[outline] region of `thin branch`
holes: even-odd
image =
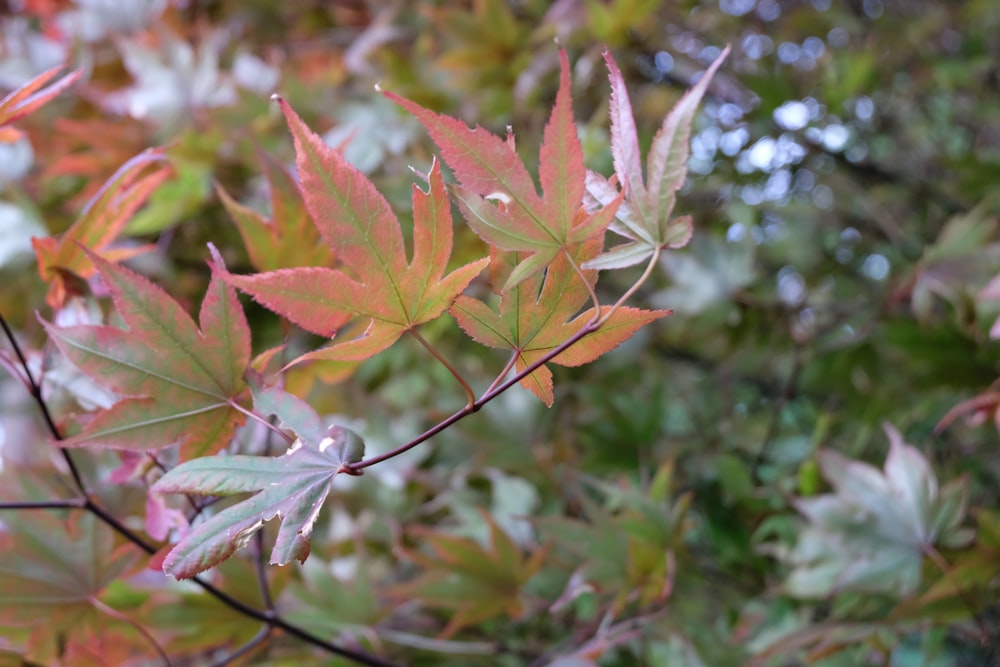
[[[587,335],[599,329],[599,322],[595,317],[560,345],[554,348],[506,381],[488,390],[472,404],[463,408],[408,442],[386,453],[356,463],[342,466],[353,473],[404,453],[417,446],[471,414],[475,413],[497,396],[518,383],[537,369],[557,356]]]
[[[467,407],[471,407],[475,402],[475,394],[467,381],[462,376],[458,370],[414,329],[407,330],[425,349],[447,369],[460,384],[465,392],[468,400]]]
[[[265,624],[257,634],[241,647],[232,653],[216,661],[211,663],[209,667],[224,667],[234,661],[248,654],[267,641],[273,629],[272,626]]]
[[[272,432],[280,436],[290,445],[294,443],[294,439],[289,435],[276,426],[273,422],[261,416],[256,413],[241,406],[234,399],[230,398],[227,402],[231,407],[263,425]]]
[[[487,392],[491,391],[505,378],[512,368],[514,368],[519,355],[519,351],[515,350],[512,353],[510,358],[504,367],[487,389]]]
[[[79,498],[67,499],[62,500],[58,499],[43,501],[26,501],[0,502],[0,511],[5,510],[24,510],[47,509],[86,509],[87,498],[79,497]]]
[[[637,281],[604,313],[602,313],[599,323],[602,324],[608,320],[619,307],[620,307],[648,280],[657,264],[662,252],[661,247],[657,246],[646,267],[643,273]]]
[[[566,248],[563,248],[563,252],[567,260],[582,282],[587,290],[595,311],[599,313],[601,309],[600,303],[593,286],[584,273],[583,270],[577,263]]]
[[[153,648],[160,657],[166,667],[171,667],[172,665],[168,655],[152,635],[139,623],[129,618],[124,614],[107,605],[95,597],[91,597],[89,601],[91,605],[106,615],[127,624],[137,631]]]
[[[986,646],[991,644],[990,634],[986,628],[981,614],[976,611],[973,602],[968,595],[968,591],[963,589],[956,582],[955,587],[956,594],[963,605],[970,614],[979,632],[979,641],[982,646]],[[926,544],[922,546],[922,551],[937,567],[945,578],[952,574],[952,570],[940,552],[935,548],[933,544]]]
[[[256,531],[254,538],[254,557],[255,569],[262,600],[265,608],[264,613],[272,617],[276,615],[276,611],[270,590],[264,558],[263,531]]]
[[[29,392],[41,411],[44,419],[49,430],[57,440],[63,440],[42,395],[42,389],[40,383],[36,381],[31,372],[28,362],[19,345],[14,334],[2,314],[0,312],[0,324],[14,351],[23,369],[29,385]],[[72,457],[65,448],[59,448],[69,470],[74,483],[81,494],[88,495],[82,476]]]

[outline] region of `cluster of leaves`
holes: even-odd
[[[583,665],[670,664],[983,664],[994,649],[998,550],[995,472],[985,420],[997,417],[996,294],[995,118],[989,3],[920,6],[739,3],[586,2],[352,3],[126,2],[114,11],[80,0],[24,0],[24,18],[0,15],[0,86],[14,90],[0,105],[0,188],[0,313],[9,345],[0,360],[28,392],[1,389],[0,655],[47,664],[327,664]],[[887,420],[930,447],[921,453],[890,426],[888,454],[877,425]],[[80,63],[81,71],[56,81],[61,59]],[[39,170],[16,166],[34,152]]]

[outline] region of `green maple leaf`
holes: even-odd
[[[922,562],[929,549],[937,545],[958,546],[971,539],[971,534],[960,527],[967,506],[968,480],[960,478],[940,487],[930,465],[917,449],[907,444],[891,425],[885,424],[891,447],[882,472],[863,462],[849,460],[833,451],[821,451],[819,462],[821,471],[836,493],[797,500],[796,507],[809,521],[788,558],[794,568],[784,585],[789,594],[801,597],[820,597],[841,590],[890,591],[904,596],[915,591],[921,580]]]
[[[580,311],[590,298],[588,289],[565,256],[560,254],[550,265],[545,275],[528,278],[502,294],[498,310],[494,310],[481,301],[463,295],[458,297],[450,311],[463,329],[476,341],[487,346],[516,351],[516,369],[520,371],[536,361],[578,332],[595,316],[595,308]],[[566,366],[576,366],[588,363],[619,345],[645,324],[670,314],[670,311],[619,307],[597,331],[588,335],[554,358],[551,362]],[[551,407],[553,402],[552,373],[544,364],[524,378],[520,383]],[[494,250],[491,264],[493,285],[504,285],[518,262],[517,253],[504,253]],[[600,241],[596,240],[576,247],[573,259],[579,264],[594,256],[599,251]],[[581,272],[592,287],[597,281],[597,270],[588,270]]]
[[[256,412],[277,415],[283,424],[295,431],[298,438],[284,455],[276,457],[235,455],[206,457],[182,463],[159,479],[151,489],[151,493],[180,493],[225,496],[246,493],[254,495],[225,509],[193,529],[166,556],[163,566],[165,572],[179,579],[188,578],[228,558],[246,543],[270,519],[279,518],[281,523],[270,560],[271,564],[283,565],[295,560],[304,561],[309,554],[311,529],[338,473],[347,472],[345,465],[362,460],[364,444],[359,436],[340,426],[325,428],[313,409],[302,400],[279,389],[263,389],[254,387],[254,396]]]
[[[331,249],[321,242],[316,228],[310,217],[297,184],[286,169],[265,153],[260,153],[260,160],[270,189],[271,218],[267,219],[259,213],[237,202],[220,186],[216,186],[219,196],[231,218],[240,231],[252,265],[259,271],[269,271],[298,266],[332,266],[334,258]]]
[[[244,414],[234,405],[247,388],[243,376],[250,358],[250,331],[233,289],[213,274],[199,314],[201,330],[179,304],[145,278],[88,252],[89,259],[97,266],[128,329],[103,326],[59,327],[43,322],[50,338],[70,361],[102,385],[127,398],[98,413],[79,434],[59,443],[63,446],[96,446],[148,451],[181,442],[184,458],[219,450],[230,442],[235,428],[244,421]]]
[[[615,220],[609,228],[629,240],[589,262],[588,267],[603,269],[621,268],[640,263],[650,258],[659,247],[679,248],[687,244],[694,232],[690,216],[671,219],[677,192],[684,184],[690,152],[691,127],[699,104],[716,72],[730,52],[728,46],[690,90],[686,93],[665,118],[650,147],[644,179],[639,144],[632,108],[623,77],[612,55],[607,50],[604,54],[612,90],[610,107],[611,125],[611,146],[616,178],[611,180],[589,171],[586,180],[588,210],[606,206],[624,194],[624,200],[617,209]]]
[[[512,618],[519,616],[523,608],[521,593],[524,586],[543,564],[548,549],[541,548],[526,558],[512,540],[496,523],[490,515],[483,513],[489,528],[489,544],[485,546],[469,538],[449,535],[418,527],[412,531],[430,548],[431,552],[407,551],[406,556],[425,570],[414,580],[395,587],[388,592],[392,597],[409,600],[413,599],[427,606],[449,610],[452,614],[449,623],[442,632],[442,638],[447,638],[462,628],[504,614]]]
[[[4,516],[4,530],[0,535],[0,628],[23,629],[30,632],[26,642],[26,651],[37,659],[55,660],[59,644],[77,650],[100,641],[102,637],[119,637],[121,629],[106,616],[100,599],[108,585],[138,561],[141,552],[132,544],[116,546],[113,531],[89,512],[74,512],[65,522],[48,513],[34,513],[30,517],[12,512]]]

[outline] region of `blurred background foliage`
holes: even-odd
[[[1000,354],[988,331],[1000,308],[983,289],[1000,268],[1000,12],[993,0],[676,0],[475,0],[471,2],[213,0],[6,0],[0,3],[0,88],[10,90],[46,68],[65,63],[84,69],[84,82],[23,125],[27,137],[0,150],[0,309],[46,368],[52,401],[72,404],[91,395],[85,380],[52,359],[33,313],[45,304],[29,238],[63,231],[117,166],[149,145],[166,145],[174,174],[131,223],[124,244],[155,243],[158,249],[131,262],[192,305],[207,285],[206,241],[219,245],[233,271],[256,270],[212,183],[267,217],[270,201],[260,151],[290,164],[292,144],[269,95],[277,91],[374,181],[403,215],[409,210],[410,165],[426,170],[434,148],[417,124],[376,92],[375,84],[497,132],[512,125],[525,160],[532,160],[557,86],[557,39],[573,61],[575,109],[590,168],[611,173],[603,47],[610,47],[628,80],[641,140],[647,145],[664,115],[727,43],[734,51],[712,84],[693,133],[689,180],[678,205],[696,220],[693,244],[668,254],[635,303],[676,310],[594,365],[556,371],[556,404],[551,410],[517,389],[430,443],[350,481],[328,506],[306,565],[270,571],[280,608],[312,631],[417,665],[801,665],[983,666],[999,663],[1000,457],[993,417]],[[288,386],[366,435],[370,454],[396,446],[460,406],[463,398],[446,372],[407,340],[358,368],[316,365],[291,372]],[[253,636],[256,626],[189,589],[134,572],[104,597],[149,629],[173,656],[216,657]],[[4,499],[59,489],[40,427],[21,385],[7,380],[1,386]],[[505,359],[472,346],[446,317],[424,333],[483,388]],[[257,352],[286,340],[298,351],[319,343],[247,302]],[[244,664],[345,664],[278,637]],[[243,600],[259,596],[247,561],[237,558],[214,571],[214,581]],[[107,490],[107,501],[121,516],[143,516],[142,479]],[[480,256],[484,248],[468,230],[458,231],[456,262]],[[90,461],[92,479],[106,479],[118,458],[102,453]],[[10,630],[0,649],[22,651],[27,631]],[[262,434],[247,428],[237,447],[261,452]],[[611,276],[598,288],[616,297],[630,278]],[[890,421],[916,449],[906,449],[881,429]]]

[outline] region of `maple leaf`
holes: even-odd
[[[315,226],[312,222],[298,186],[286,169],[265,153],[260,153],[260,161],[269,185],[271,208],[271,219],[267,220],[259,213],[235,201],[220,185],[215,186],[219,197],[241,234],[252,265],[259,271],[268,271],[298,266],[332,266],[334,257],[329,247],[321,243]]]
[[[63,68],[59,66],[43,72],[19,88],[10,93],[0,101],[0,143],[12,143],[18,140],[22,135],[21,131],[8,125],[31,114],[50,101],[75,82],[81,76],[81,71],[76,70],[46,88],[45,87]]]
[[[426,543],[433,553],[428,554],[413,550],[404,552],[407,557],[426,570],[414,580],[392,588],[388,593],[391,597],[418,601],[426,606],[447,609],[453,614],[440,636],[446,639],[462,628],[503,614],[516,619],[522,612],[521,590],[542,566],[548,550],[542,547],[525,559],[516,544],[497,524],[490,515],[484,512],[483,517],[489,527],[489,545],[485,546],[469,538],[438,533],[421,527],[411,530]]]
[[[305,203],[322,238],[340,261],[343,268],[302,267],[252,275],[223,274],[229,283],[252,295],[257,301],[313,333],[330,336],[355,317],[367,322],[363,335],[305,355],[296,360],[317,359],[354,361],[366,359],[391,346],[403,333],[440,316],[489,261],[483,258],[445,274],[452,247],[453,233],[449,202],[437,161],[430,168],[427,193],[413,185],[414,233],[412,261],[407,264],[402,230],[388,203],[367,177],[306,127],[286,102],[280,101],[295,141],[297,161]]]
[[[100,412],[77,436],[60,442],[62,446],[101,446],[124,449],[150,450],[181,442],[183,457],[196,456],[225,446],[244,417],[236,402],[247,387],[243,378],[250,357],[250,331],[234,291],[214,273],[200,311],[200,329],[176,301],[143,277],[90,253],[111,293],[118,312],[130,329],[85,325],[60,328],[43,321],[52,341],[71,362],[104,386],[127,398]]]
[[[791,595],[808,598],[823,596],[838,590],[890,591],[905,595],[912,593],[920,583],[923,557],[937,544],[956,548],[969,541],[971,533],[960,527],[967,507],[968,479],[960,478],[940,487],[928,462],[917,449],[905,443],[896,429],[884,424],[891,446],[882,472],[863,462],[849,460],[833,451],[821,451],[819,461],[821,471],[836,493],[797,500],[796,506],[809,522],[800,534],[798,542],[788,558],[794,568],[784,586]]]
[[[62,176],[73,176],[81,183],[81,189],[66,204],[71,205],[78,203],[82,206],[98,192],[110,175],[115,173],[123,163],[150,145],[148,128],[141,123],[128,118],[96,118],[76,119],[63,117],[56,119],[53,124],[41,127],[37,125],[28,129],[34,146],[38,152],[42,176],[47,179]]]
[[[349,429],[334,425],[325,430],[318,416],[307,403],[281,390],[253,388],[256,412],[277,415],[283,424],[295,431],[298,437],[285,454],[278,457],[236,455],[205,457],[182,463],[159,479],[151,489],[152,493],[181,493],[225,496],[250,492],[256,495],[229,507],[191,530],[165,557],[163,571],[179,579],[188,578],[227,559],[270,520],[278,516],[281,523],[270,560],[271,564],[283,565],[295,560],[304,561],[309,553],[312,527],[337,475],[347,471],[345,465],[362,460],[364,441]]]
[[[88,203],[79,219],[57,239],[53,237],[33,238],[32,243],[36,253],[39,275],[51,285],[46,298],[47,303],[54,308],[60,308],[72,292],[68,278],[69,273],[85,279],[94,274],[95,268],[85,249],[89,249],[109,261],[117,262],[148,251],[154,246],[146,245],[126,248],[108,249],[109,245],[115,240],[135,213],[170,173],[169,166],[159,165],[152,172],[145,169],[151,164],[162,162],[164,158],[162,149],[148,149],[130,159],[110,178]]]
[[[114,532],[89,512],[74,512],[65,522],[48,513],[38,513],[28,516],[11,513],[4,516],[4,531],[0,536],[0,627],[33,628],[26,647],[30,654],[45,653],[47,645],[60,642],[64,645],[93,644],[95,630],[106,636],[117,636],[117,630],[109,627],[108,619],[98,610],[100,596],[107,586],[137,562],[140,552],[133,544],[115,546]]]
[[[610,115],[611,119],[611,146],[615,175],[611,180],[589,171],[586,178],[587,208],[591,210],[607,205],[623,194],[625,199],[617,209],[615,219],[609,228],[629,240],[589,262],[588,268],[610,269],[627,267],[648,260],[659,247],[681,248],[688,243],[694,231],[690,216],[671,219],[677,192],[684,184],[690,152],[691,125],[700,102],[716,72],[731,50],[727,46],[695,84],[678,102],[665,118],[651,145],[647,158],[646,175],[644,179],[637,133],[632,108],[623,77],[610,51],[604,51],[611,87]]]
[[[491,246],[527,254],[509,274],[503,290],[509,290],[522,281],[540,272],[562,252],[577,244],[601,236],[613,218],[620,199],[605,200],[603,208],[588,214],[581,207],[586,187],[583,154],[571,108],[569,63],[565,51],[560,50],[561,74],[556,101],[545,129],[539,162],[539,176],[544,197],[539,195],[527,170],[514,149],[512,133],[505,141],[480,127],[470,128],[459,120],[435,113],[395,94],[384,93],[416,116],[426,128],[441,150],[443,159],[451,167],[460,183],[452,191],[470,227]]]
[[[502,294],[498,311],[494,311],[482,302],[467,296],[459,296],[450,311],[463,329],[477,342],[491,347],[514,350],[517,354],[516,369],[520,371],[533,363],[574,335],[595,317],[595,308],[579,311],[590,299],[590,292],[568,259],[559,254],[549,267],[544,277],[537,276],[524,280],[513,289]],[[588,363],[619,345],[645,324],[670,314],[666,309],[653,311],[620,306],[600,327],[554,358],[552,362],[566,366],[576,366]],[[543,365],[524,378],[520,383],[549,406],[554,402],[551,371]],[[494,286],[504,284],[517,261],[516,254],[494,251],[491,267]],[[596,255],[600,248],[600,239],[576,247],[573,259],[578,264]],[[598,271],[586,269],[583,274],[591,288],[596,283]],[[601,306],[601,314],[605,313],[611,306]]]

